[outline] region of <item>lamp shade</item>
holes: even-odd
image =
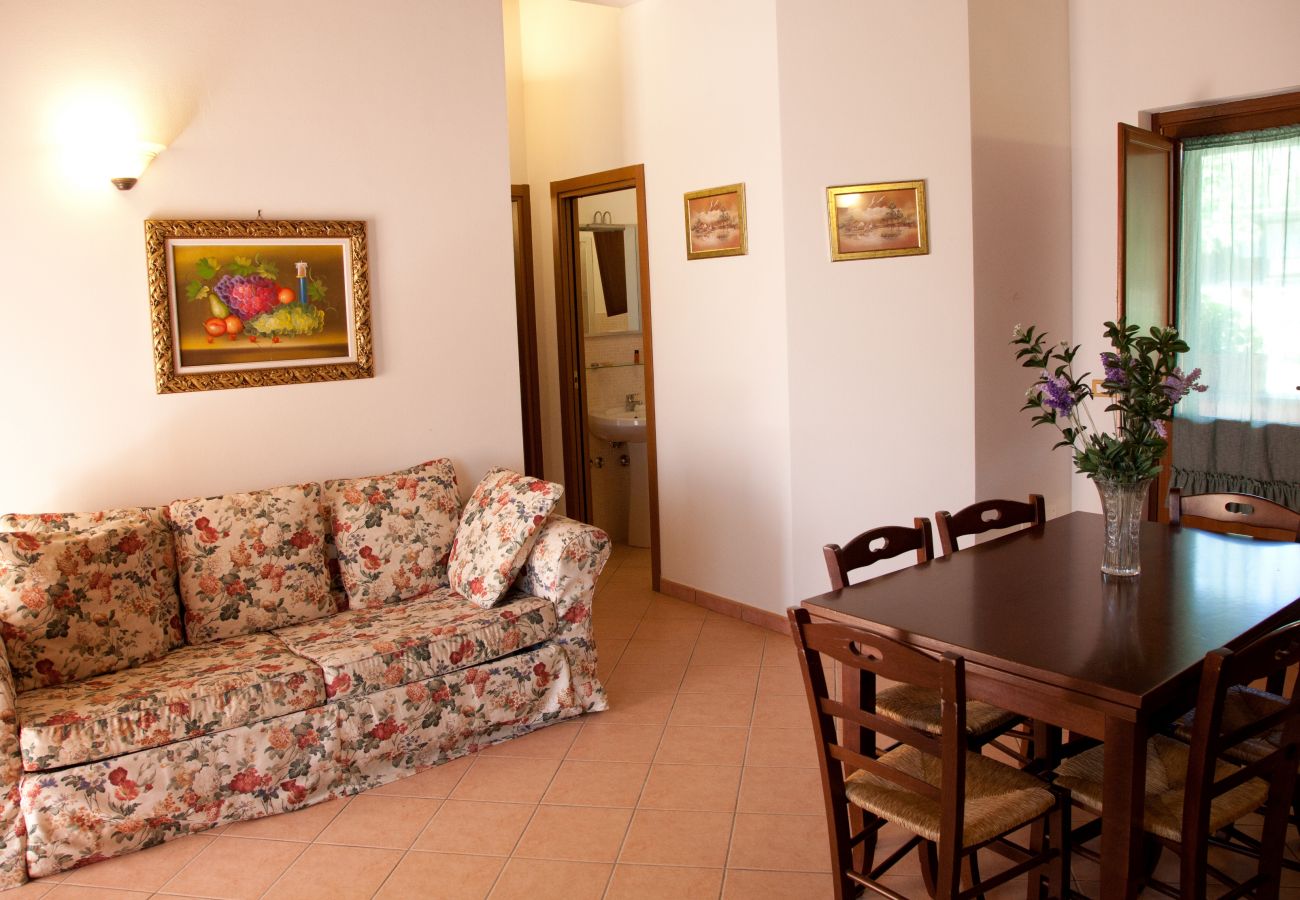
[[[124,146],[117,151],[112,161],[112,183],[120,190],[129,190],[134,186],[147,167],[165,147],[161,144],[149,142],[142,142]]]

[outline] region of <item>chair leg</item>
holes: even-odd
[[[1143,875],[1146,880],[1151,880],[1164,848],[1158,839],[1148,833],[1143,834]]]
[[[1031,854],[1037,855],[1043,852],[1046,842],[1046,831],[1044,820],[1040,818],[1034,821],[1030,826],[1030,835],[1028,843],[1028,848]],[[1030,873],[1026,889],[1026,900],[1041,900],[1043,893],[1043,879],[1041,871],[1036,870]],[[1056,825],[1052,823],[1051,828],[1052,834],[1056,835]]]
[[[869,873],[874,865],[874,853],[877,841],[878,829],[872,828],[870,832],[858,846],[854,848],[852,859],[855,869],[862,873]],[[849,804],[849,812],[850,833],[855,835],[862,833],[867,824],[867,817],[863,809],[853,804]],[[876,817],[872,816],[871,819],[874,826]]]
[[[981,878],[978,866],[978,856],[977,851],[970,851],[965,857],[963,863],[964,875],[967,889],[971,889],[980,884]],[[975,895],[976,900],[987,900],[982,892]]]
[[[1049,877],[1048,881],[1049,897],[1055,900],[1067,900],[1071,895],[1071,803],[1067,795],[1058,801],[1057,809],[1050,815],[1051,840],[1058,854],[1049,867]]]
[[[937,845],[929,841],[922,841],[917,847],[918,862],[924,885],[928,895],[932,898],[937,897],[938,879],[938,862]]]

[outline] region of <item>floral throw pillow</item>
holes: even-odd
[[[454,468],[450,460],[443,458],[386,476],[325,482],[324,495],[332,516],[331,527],[341,581],[351,608],[372,608],[409,599],[445,585],[448,559],[461,510]]]
[[[306,484],[217,497],[172,502],[169,512],[176,540],[180,590],[189,642],[196,644],[303,622],[334,613],[336,607],[331,596],[323,546],[325,527],[320,484]]]
[[[133,667],[162,657],[182,643],[178,599],[170,574],[173,568],[171,536],[143,517],[107,523],[85,531],[28,531],[0,532],[0,627],[16,687],[20,692],[88,678]]]
[[[465,506],[451,551],[448,567],[449,584],[452,590],[481,607],[490,608],[509,588],[526,560],[540,527],[563,494],[563,486],[495,467],[479,483]]]
[[[67,513],[19,514],[12,513],[0,515],[0,531],[55,532],[78,532],[91,530],[107,523],[147,520],[166,540],[168,551],[165,559],[159,561],[159,577],[171,585],[175,593],[176,571],[170,528],[164,507],[131,507],[127,508],[116,508],[94,512]]]

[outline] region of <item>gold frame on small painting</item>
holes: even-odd
[[[921,180],[827,187],[827,208],[832,261],[865,259],[929,254],[925,182]],[[910,212],[904,212],[894,198],[885,197],[873,198],[870,208],[879,210],[881,204],[888,204],[884,213],[874,217],[885,221],[868,221],[860,216],[853,224],[858,226],[853,234],[848,233],[848,224],[841,226],[841,210],[861,205],[866,195],[876,194],[887,195],[896,194]],[[915,230],[915,239],[898,240],[904,233]]]
[[[684,216],[687,259],[692,260],[728,256],[747,255],[747,216],[744,183],[688,192],[684,194]],[[735,194],[736,198],[735,216],[738,221],[739,242],[727,241],[724,246],[712,249],[696,249],[696,237],[692,221],[692,201]]]
[[[368,378],[374,375],[370,322],[366,223],[362,221],[291,220],[145,220],[151,326],[156,388],[158,394]],[[268,308],[264,297],[258,310],[272,313],[297,301],[308,325],[289,332],[278,329],[255,331],[221,301],[215,272],[224,266],[229,272],[248,273],[253,265],[279,298]],[[323,254],[331,260],[330,285],[310,274],[307,262],[296,262],[295,279],[285,267],[246,253],[261,248],[291,260]],[[204,278],[193,277],[181,286],[177,260],[189,247],[214,255],[199,260]],[[206,349],[201,342],[209,322],[215,328],[222,310],[229,314],[228,334],[206,330]],[[325,337],[304,337],[324,331]],[[179,325],[185,320],[184,341]],[[287,286],[297,281],[298,292]]]

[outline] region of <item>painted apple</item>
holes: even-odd
[[[227,328],[225,319],[213,317],[205,320],[204,327],[208,335],[213,336],[218,336],[226,333]]]
[[[297,299],[293,290],[287,287],[280,287],[277,293],[277,299],[280,304],[286,305],[292,303]]]
[[[232,314],[224,319],[224,327],[227,334],[234,335],[241,333],[244,329],[244,322],[237,316]]]

